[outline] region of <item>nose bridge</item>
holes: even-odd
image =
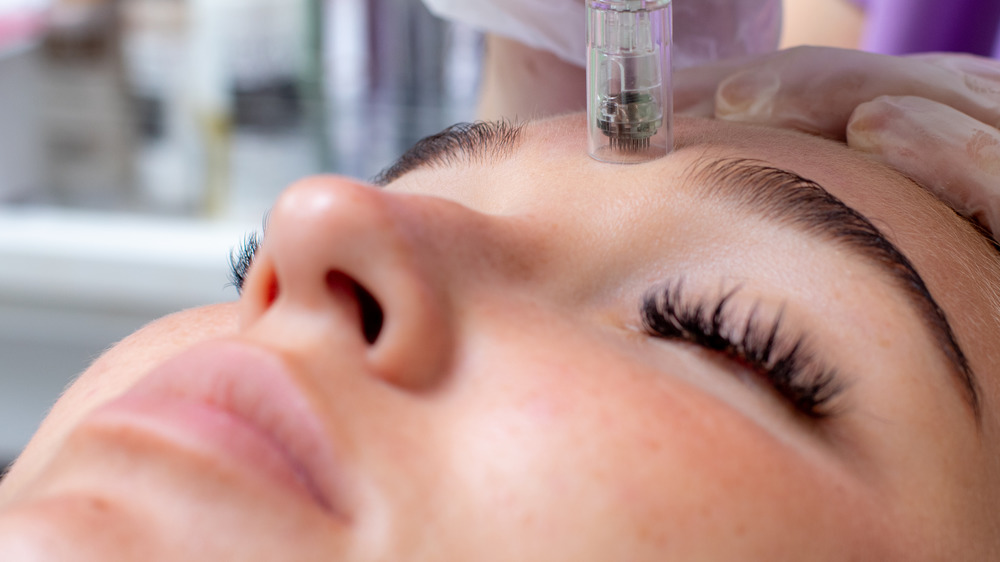
[[[362,275],[369,269],[381,267],[376,258],[398,260],[406,255],[385,204],[379,201],[381,194],[349,179],[332,178],[306,180],[290,188],[281,196],[269,215],[266,236],[267,248],[273,251],[272,257],[283,287],[302,291],[301,298],[313,297],[324,292],[313,275],[300,275],[310,270],[321,275],[331,271],[350,270]]]

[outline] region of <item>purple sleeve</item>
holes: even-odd
[[[936,51],[964,52],[988,56],[993,56],[1000,25],[1000,2],[991,0],[850,0],[866,9],[867,22],[862,48],[870,51],[891,54]]]

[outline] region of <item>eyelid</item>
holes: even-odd
[[[731,310],[730,303],[738,288],[714,299],[688,297],[682,290],[683,280],[648,293],[643,299],[641,310],[643,325],[650,335],[669,340],[684,341],[721,354],[755,371],[797,412],[813,420],[822,420],[836,413],[832,406],[844,388],[836,371],[818,359],[806,343],[806,335],[790,333],[782,327],[783,321],[780,311],[773,319],[761,320],[758,305],[754,305],[744,320]]]
[[[797,226],[800,230],[839,245],[883,272],[900,294],[906,297],[919,314],[924,327],[937,343],[936,347],[951,364],[949,375],[958,383],[957,388],[964,396],[977,426],[981,425],[982,415],[980,382],[961,347],[946,315],[907,256],[875,226],[871,219],[842,201],[817,182],[761,161],[743,158],[704,158],[692,164],[688,178],[700,188],[699,196],[720,201],[768,221]]]

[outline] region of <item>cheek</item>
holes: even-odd
[[[113,346],[78,377],[59,399],[0,486],[0,503],[9,499],[35,474],[48,462],[67,435],[89,411],[121,394],[154,367],[195,343],[233,333],[235,329],[235,305],[227,303],[182,311],[152,322]]]
[[[451,433],[451,469],[466,500],[479,506],[471,510],[492,514],[492,528],[550,545],[590,544],[589,553],[606,544],[609,556],[625,547],[653,555],[703,556],[707,549],[738,557],[750,552],[770,554],[815,548],[825,535],[834,551],[870,533],[861,523],[872,509],[853,482],[781,440],[729,406],[677,378],[629,366],[628,360],[574,350],[558,359],[550,356],[523,362],[505,361],[503,370],[480,376],[484,386],[477,391],[489,401],[462,399],[477,406],[459,413],[464,421]]]

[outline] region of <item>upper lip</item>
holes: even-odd
[[[342,466],[333,450],[332,444],[312,406],[284,361],[266,350],[237,341],[222,341],[197,346],[150,373],[126,394],[154,396],[198,403],[219,409],[249,424],[279,446],[317,502],[326,510],[336,516],[346,519]]]

